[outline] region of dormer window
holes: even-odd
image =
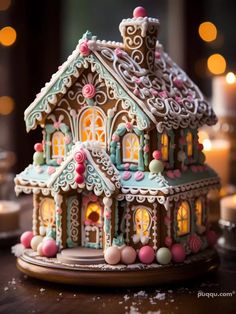
[[[188,131],[186,135],[186,139],[187,151],[187,155],[188,157],[192,157],[193,155],[193,135],[191,131]]]
[[[65,154],[65,137],[63,133],[59,131],[57,131],[53,134],[52,139],[52,158],[56,158],[55,159],[59,158],[63,158]]]
[[[125,162],[138,163],[139,153],[139,139],[137,135],[133,133],[127,133],[123,138],[123,162]]]
[[[161,148],[162,160],[164,161],[168,161],[169,157],[169,138],[167,134],[168,133],[163,133],[161,136]]]

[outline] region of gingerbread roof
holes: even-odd
[[[83,37],[72,54],[53,76],[37,96],[33,103],[25,110],[25,118],[27,131],[36,128],[38,123],[43,123],[45,117],[52,111],[59,101],[77,79],[84,68],[91,66],[91,70],[98,72],[101,79],[105,80],[106,84],[114,89],[115,98],[123,100],[123,106],[137,116],[138,126],[142,129],[148,128],[151,125],[156,125],[158,131],[161,132],[165,129],[173,129],[190,127],[195,128],[199,127],[205,124],[212,125],[216,123],[217,119],[211,107],[198,88],[187,75],[184,71],[180,69],[164,51],[162,47],[155,37],[146,37],[148,31],[152,32],[159,23],[158,20],[145,17],[128,19],[123,20],[120,25],[120,30],[125,42],[121,43],[106,41],[99,41],[88,32]],[[153,50],[153,56],[149,53],[151,49],[147,50],[129,50],[129,39],[132,43],[136,43],[134,39],[126,36],[135,31],[140,31],[139,35],[136,39],[141,40],[144,46],[144,38],[148,39],[146,45],[146,49],[149,45],[148,40],[152,40]],[[86,43],[88,51],[84,54],[81,50],[81,44]],[[129,27],[133,27],[130,32]],[[136,55],[138,51],[141,55]]]

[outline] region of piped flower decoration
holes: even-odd
[[[88,56],[91,52],[88,45],[88,40],[86,40],[82,41],[79,45],[79,51],[82,56]]]
[[[89,83],[89,84],[84,85],[84,87],[82,89],[82,93],[84,97],[88,99],[92,99],[95,95],[96,93],[96,89],[94,85]]]

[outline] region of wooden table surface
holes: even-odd
[[[191,282],[180,283],[177,285],[172,285],[161,287],[128,289],[115,289],[87,288],[72,286],[61,285],[44,282],[29,278],[18,271],[15,266],[15,257],[11,254],[10,248],[0,249],[0,313],[75,313],[75,312],[83,314],[90,313],[147,313],[151,314],[158,313],[192,313],[208,313],[212,314],[225,313],[236,313],[236,263],[222,262],[220,269],[215,273]],[[31,222],[31,206],[28,200],[23,199],[24,207],[22,211],[22,227],[24,230],[29,229]],[[198,296],[201,291],[207,294],[204,296]],[[228,294],[223,296],[219,293]]]

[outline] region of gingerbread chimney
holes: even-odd
[[[154,67],[155,54],[155,50],[158,32],[159,22],[157,19],[147,17],[146,10],[142,7],[137,7],[133,12],[133,18],[124,19],[120,24],[119,28],[123,38],[124,46],[124,50],[142,67],[153,71]]]

